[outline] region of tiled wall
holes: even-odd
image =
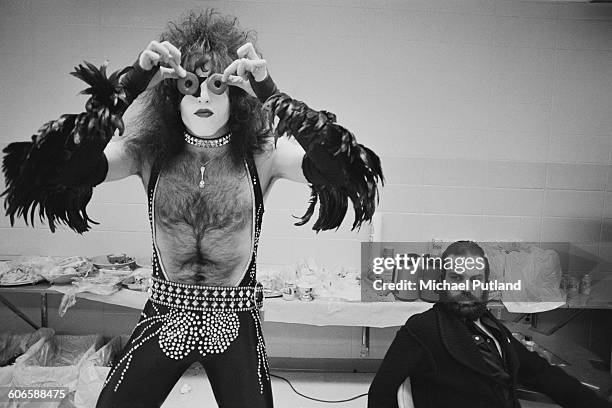
[[[132,63],[141,49],[160,32],[166,22],[190,8],[211,6],[240,17],[242,24],[259,32],[259,45],[280,88],[316,108],[330,110],[365,143],[382,156],[387,182],[381,197],[382,240],[417,240],[469,238],[479,240],[571,241],[593,254],[612,259],[612,20],[612,6],[599,4],[478,0],[360,0],[231,1],[3,0],[0,4],[0,51],[4,59],[0,78],[0,144],[26,139],[44,122],[66,112],[81,110],[85,98],[76,96],[82,85],[67,74],[83,58],[100,64],[107,57],[113,69]],[[120,249],[134,254],[142,260],[150,260],[150,242],[142,187],[136,178],[100,186],[95,193],[90,214],[102,224],[82,237],[63,231],[52,235],[43,227],[27,228],[21,223],[11,229],[6,218],[0,218],[0,254],[73,254],[92,255]],[[262,263],[286,264],[311,255],[324,264],[358,265],[359,243],[369,232],[351,233],[346,229],[318,234],[293,226],[291,214],[301,215],[307,204],[308,188],[289,182],[279,182],[267,200],[259,257]],[[336,339],[324,350],[346,356],[346,344],[359,342],[359,330],[306,328],[288,341],[279,334],[287,329],[276,325],[269,330],[269,343],[278,343],[278,354],[307,354],[322,332]],[[375,334],[388,339],[393,330]],[[358,348],[351,348],[350,355],[358,355]]]

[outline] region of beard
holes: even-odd
[[[477,298],[470,293],[462,293],[453,297],[446,291],[445,291],[440,294],[440,302],[444,308],[452,314],[462,319],[473,320],[480,318],[483,314],[487,312],[485,297],[484,292],[481,299]]]

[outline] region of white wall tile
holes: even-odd
[[[115,252],[125,252],[146,263],[150,263],[151,253],[151,235],[147,232],[92,231],[79,235],[70,230],[62,229],[53,234],[47,229],[39,228],[14,228],[10,229],[0,228],[0,240],[3,244],[0,248],[0,253],[4,255],[26,255],[30,254],[43,255],[72,256],[72,255],[91,256]]]
[[[491,81],[489,73],[474,71],[468,71],[447,70],[438,72],[433,76],[429,73],[423,75],[420,91],[434,102],[437,101],[459,102],[466,105],[470,105],[474,104],[477,106],[488,102],[491,91]]]
[[[612,120],[606,107],[610,105],[612,85],[612,55],[608,52],[589,50],[557,50],[557,72],[553,89],[553,108],[551,114],[551,133],[568,133],[594,135],[608,135],[612,127]]]
[[[501,161],[487,161],[486,180],[486,186],[491,187],[520,188],[544,188],[546,180],[546,165],[543,163],[536,163]]]
[[[34,6],[34,11],[32,14],[32,23],[35,25],[82,25],[95,26],[100,24],[100,0],[46,0],[42,2],[37,2]]]
[[[540,233],[541,221],[540,217],[532,217],[484,216],[481,228],[478,234],[479,240],[484,241],[505,241],[539,242],[540,238]]]
[[[604,164],[608,163],[609,159],[609,148],[612,138],[608,135],[592,135],[552,133],[549,148],[548,161],[553,162],[599,163]]]
[[[69,74],[83,59],[68,58],[62,54],[33,54],[33,61],[45,61],[46,66],[45,77],[52,78],[46,81],[41,81],[37,83],[36,96],[28,103],[24,105],[34,109],[35,113],[31,117],[29,123],[33,131],[37,130],[42,124],[50,120],[54,120],[64,113],[73,113],[82,112],[87,99],[84,95],[79,95],[80,92],[88,86],[85,83],[74,77]]]
[[[600,239],[601,225],[601,218],[597,219],[582,218],[580,219],[543,217],[542,222],[541,242],[559,242],[582,243],[598,243]]]
[[[553,2],[524,1],[508,0],[495,1],[496,10],[495,8],[495,14],[499,16],[510,17],[544,18],[553,18],[557,17],[558,11],[558,4]]]
[[[423,185],[423,175],[429,165],[430,161],[426,159],[414,158],[381,157],[381,163],[386,185],[394,184]]]
[[[429,27],[429,38],[435,41],[440,41],[457,43],[490,44],[496,29],[496,20],[493,16],[468,14],[442,13],[432,12],[431,19],[432,26]]]
[[[31,109],[28,109],[27,94],[34,91],[33,83],[31,81],[34,73],[33,68],[34,62],[31,54],[21,54],[7,53],[3,58],[5,72],[11,72],[11,79],[4,78],[2,82],[2,91],[3,97],[0,103],[0,112],[7,120],[11,117],[13,113],[17,113],[15,108],[15,104],[22,106],[29,116],[33,113]],[[1,141],[11,141],[16,139],[16,135],[3,134],[0,137]],[[28,126],[29,132],[33,132],[39,127]],[[19,119],[23,119],[23,117],[19,117],[9,121]],[[27,139],[28,135],[24,135],[23,139]]]
[[[165,2],[157,0],[148,1],[138,0],[127,1],[129,2],[114,0],[101,0],[100,8],[101,12],[100,21],[103,26],[112,27],[116,27],[120,26],[138,28],[153,28],[160,30],[164,28],[167,22],[177,19],[181,14],[185,12],[185,8],[181,6],[181,2]]]
[[[409,69],[413,69],[418,72],[425,70],[432,70],[432,72],[465,73],[479,73],[484,76],[489,74],[494,62],[493,55],[495,52],[495,48],[487,44],[479,44],[457,43],[427,41],[425,42],[417,42],[403,43],[410,46],[405,50],[409,52],[410,60]]]
[[[546,160],[548,145],[548,137],[546,132],[522,132],[518,131],[490,131],[486,137],[474,149],[481,152],[481,157],[485,157],[492,160],[505,160],[515,162],[545,162]],[[515,119],[520,120],[521,115],[517,115]],[[540,105],[530,105],[534,107]]]
[[[604,217],[612,218],[612,193],[608,192],[605,196],[605,206]]]
[[[274,186],[265,199],[264,207],[267,209],[299,209],[299,211],[305,210],[307,208],[310,195],[310,189],[307,185],[284,180],[280,180],[274,183]]]
[[[4,40],[0,46],[0,51],[2,51],[3,55],[13,54],[30,55],[34,47],[33,35],[31,26],[27,17],[22,19],[16,18],[12,19],[4,17],[0,21],[0,34]]]
[[[430,13],[419,11],[373,9],[368,12],[368,17],[365,23],[364,30],[368,33],[370,37],[379,38],[401,38],[405,41],[412,41],[417,40],[421,41],[430,39],[431,26],[433,23],[432,17]]]
[[[487,189],[482,191],[482,213],[486,215],[494,215],[537,216],[541,215],[544,201],[544,191],[533,189]]]
[[[589,49],[612,50],[612,27],[609,21],[595,21],[573,20],[560,20],[558,28],[557,47],[565,49]]]
[[[406,152],[405,155],[410,156],[414,155],[427,157],[468,160],[481,160],[490,158],[491,155],[497,153],[498,149],[491,141],[490,136],[490,132],[473,128],[469,128],[470,123],[461,123],[466,128],[433,128],[422,131],[409,132],[405,137],[394,142],[394,146],[390,146],[389,149],[395,147],[396,154],[400,152]]]
[[[497,46],[492,48],[493,68],[494,72],[500,75],[511,75],[516,74],[540,76],[549,75],[553,75],[555,66],[555,50],[546,48],[540,48],[524,47],[513,45]]]
[[[422,235],[422,231],[424,219],[424,215],[410,214],[382,213],[382,226],[381,237],[382,241],[398,242],[407,241],[419,242],[427,239]]]
[[[30,0],[7,0],[2,2],[2,18],[13,20],[17,19],[24,20],[30,18],[32,13],[32,5]]]
[[[319,265],[325,265],[329,266],[340,265],[357,267],[360,263],[360,242],[355,240],[310,239],[302,239],[296,238],[289,240],[285,238],[278,238],[266,237],[262,235],[258,251],[258,261],[265,264],[280,264],[291,265],[304,259],[310,258],[314,258]]]
[[[604,218],[603,221],[602,231],[601,242],[604,243],[604,242],[608,243],[612,242],[612,218]]]
[[[150,41],[160,39],[161,29],[145,28],[137,26],[126,27],[120,26],[108,26],[102,25],[100,29],[100,34],[102,39],[99,46],[98,53],[100,60],[109,59],[111,67],[121,67],[133,64],[140,52],[146,48]],[[115,45],[119,43],[123,45],[120,48]]]
[[[147,198],[145,188],[141,180],[138,176],[132,176],[125,179],[104,183],[99,185],[94,188],[94,192],[92,198],[92,202],[99,203],[110,203],[133,204],[147,204]]]
[[[587,108],[577,106],[587,100],[581,98],[571,102],[555,104],[551,112],[552,118],[555,123],[552,132],[567,131],[574,133],[591,134],[604,134],[612,128],[612,120],[608,115],[609,111],[604,107],[600,105],[594,105]]]
[[[416,0],[408,2],[401,0],[361,0],[361,6],[367,9],[375,9],[398,10],[425,11],[429,10],[429,0]]]
[[[521,103],[505,98],[492,100],[493,104],[491,113],[488,124],[489,129],[510,133],[522,132],[529,133],[535,133],[534,138],[547,136],[550,114],[550,105],[544,104]],[[527,135],[519,135],[523,137]]]
[[[495,10],[495,1],[489,0],[430,0],[428,3],[428,9],[434,12],[439,12],[471,14],[481,14],[486,15],[493,14]]]
[[[602,192],[585,191],[581,192],[577,191],[549,190],[546,193],[544,205],[544,216],[572,217],[601,217],[603,210],[603,205],[604,197]]]
[[[610,77],[610,67],[612,64],[612,56],[609,52],[585,49],[558,49],[556,52],[556,75],[559,84],[563,84],[570,85],[574,83],[581,84],[592,84],[601,81],[602,86],[608,85],[604,80]]]
[[[71,68],[82,61],[86,60],[99,66],[104,62],[104,59],[99,53],[102,41],[101,32],[99,26],[95,25],[40,25],[33,31],[34,39],[34,52],[38,60],[49,61],[51,56],[62,56],[66,65]],[[110,68],[118,69],[123,68],[113,64]],[[63,70],[65,76],[69,71]],[[138,50],[134,51],[137,55]],[[74,93],[69,96],[73,97]],[[64,12],[70,14],[66,10]]]
[[[490,122],[490,117],[495,114],[495,107],[491,105],[488,100],[476,100],[469,104],[462,101],[441,99],[432,102],[428,115],[429,123],[442,128],[450,128],[444,132],[449,132],[450,129],[487,129]],[[458,155],[462,153],[458,148],[457,150]],[[442,116],[440,112],[446,112]]]
[[[423,184],[428,185],[477,187],[486,185],[487,167],[487,162],[483,160],[469,160],[447,159],[432,159],[424,161],[423,166],[424,177],[423,178]]]
[[[550,76],[546,75],[541,75],[514,73],[515,74],[494,77],[492,87],[492,100],[507,102],[515,104],[532,104],[547,105],[551,103],[552,87],[552,80]]]
[[[424,241],[429,241],[433,239],[448,241],[463,240],[461,239],[480,240],[479,233],[482,230],[483,216],[459,215],[424,215],[423,220],[422,233]]]
[[[389,185],[382,188],[379,210],[387,212],[391,211],[396,212],[410,212],[415,213],[423,211],[424,206],[423,195],[423,187],[404,185]]]
[[[300,212],[289,210],[277,210],[271,209],[266,211],[265,220],[262,227],[262,235],[271,238],[285,238],[289,239],[296,238],[325,239],[347,239],[364,241],[367,240],[369,232],[369,224],[364,224],[360,230],[350,231],[354,220],[354,214],[352,210],[348,211],[340,228],[328,231],[322,231],[317,233],[311,229],[318,213],[316,211],[311,220],[307,225],[299,227],[293,224],[300,220],[294,217],[299,217],[303,215],[304,211]]]
[[[543,48],[535,48],[511,46],[498,46],[493,49],[493,68],[492,97],[494,101],[501,101],[507,103],[547,104],[551,102],[555,56],[554,50]]]
[[[563,2],[559,4],[559,18],[566,19],[572,19],[583,20],[587,19],[600,20],[612,20],[612,5],[608,4],[591,4],[575,2]]]
[[[509,45],[540,48],[554,48],[555,44],[557,28],[557,21],[553,19],[525,18],[520,17],[497,17],[495,21],[495,26],[493,34],[493,43],[497,45]]]
[[[601,191],[606,189],[608,166],[583,164],[559,164],[549,163],[547,166],[547,187],[553,189],[590,190]]]
[[[148,219],[148,210],[146,204],[129,204],[107,203],[92,203],[88,208],[88,214],[90,218],[101,224],[95,228],[99,231],[114,231],[137,232],[146,232],[150,231],[150,227]]]
[[[482,213],[483,195],[483,190],[478,188],[458,187],[447,187],[425,186],[423,189],[423,212],[434,214],[460,214],[477,215]]]

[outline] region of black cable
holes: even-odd
[[[318,402],[329,403],[342,403],[352,401],[357,399],[368,395],[367,393],[361,394],[351,398],[342,400],[324,400],[311,397],[305,395],[296,390],[289,380],[283,377],[274,374],[270,374],[270,376],[280,379],[288,383],[291,388],[295,393],[304,398]]]

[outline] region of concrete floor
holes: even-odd
[[[272,373],[287,378],[299,392],[308,396],[320,399],[337,400],[347,399],[367,392],[374,374],[352,373],[331,373],[287,371],[272,370]],[[174,388],[162,408],[207,407],[217,407],[216,403],[209,383],[203,369],[190,368],[183,376]],[[317,408],[333,406],[341,408],[365,408],[367,404],[367,397],[365,396],[349,402],[332,404],[312,401],[295,394],[287,383],[277,378],[272,378],[272,386],[274,398],[274,406],[279,407],[306,408]],[[186,388],[190,388],[189,392],[181,393]]]

